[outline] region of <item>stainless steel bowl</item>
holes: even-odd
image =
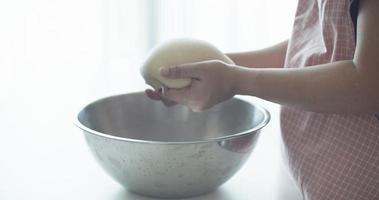
[[[131,191],[144,195],[163,198],[180,198],[194,196],[209,192],[225,182],[238,171],[250,154],[256,143],[260,130],[269,122],[270,114],[263,108],[238,98],[234,98],[213,107],[205,112],[195,113],[183,106],[179,105],[167,108],[159,102],[150,100],[142,93],[132,93],[123,95],[113,96],[98,100],[84,107],[78,114],[76,123],[83,131],[87,142],[94,156],[107,173],[117,181]]]

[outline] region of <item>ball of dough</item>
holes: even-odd
[[[191,79],[169,79],[161,76],[159,71],[161,67],[166,67],[178,65],[186,63],[190,63],[203,61],[208,60],[220,60],[228,64],[234,64],[232,60],[211,44],[207,42],[195,39],[174,39],[163,43],[159,45],[152,49],[147,58],[143,64],[140,71],[146,82],[149,85],[156,89],[160,88],[162,86],[169,88],[182,88],[187,86],[191,84]]]

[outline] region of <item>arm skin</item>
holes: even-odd
[[[236,65],[241,66],[252,68],[280,68],[284,66],[284,62],[287,48],[288,40],[287,40],[280,43],[270,47],[261,50],[246,52],[228,53],[227,56],[232,59],[235,63]]]
[[[379,0],[365,0],[361,2],[358,19],[357,30],[357,43],[355,55],[353,60],[343,61],[303,68],[293,69],[248,69],[240,67],[231,70],[233,75],[231,79],[235,81],[235,93],[240,94],[257,96],[270,101],[276,102],[283,105],[293,106],[312,111],[334,113],[379,113],[379,28],[378,24],[379,18]]]

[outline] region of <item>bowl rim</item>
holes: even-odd
[[[168,145],[183,144],[194,144],[198,143],[217,142],[227,140],[244,136],[255,132],[261,129],[266,126],[270,122],[271,116],[267,109],[258,104],[254,104],[254,107],[262,112],[264,116],[263,120],[256,126],[241,132],[233,133],[229,135],[201,140],[181,141],[168,141],[146,140],[129,138],[116,136],[108,134],[98,131],[91,129],[84,125],[79,121],[79,116],[80,112],[84,110],[87,106],[109,98],[114,98],[120,96],[140,94],[144,92],[133,92],[129,93],[125,93],[107,96],[98,99],[86,104],[80,108],[75,117],[74,121],[74,125],[76,126],[87,134],[88,133],[92,135],[114,140],[137,143]],[[232,97],[232,99],[237,99],[246,103],[252,105],[252,103],[242,98],[237,96]]]

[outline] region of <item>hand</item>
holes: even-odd
[[[158,89],[160,90],[155,91],[151,89],[147,89],[146,88],[145,93],[150,99],[158,101],[162,101],[162,103],[163,103],[167,106],[172,106],[176,104],[176,102],[169,100],[164,97],[162,92],[162,88]]]
[[[160,72],[162,76],[169,78],[191,78],[192,80],[190,86],[180,89],[173,89],[167,88],[164,95],[165,98],[178,103],[188,106],[193,112],[200,112],[232,97],[235,95],[234,84],[233,67],[219,60],[210,60],[201,62],[185,64],[177,66],[165,68],[161,68]]]

